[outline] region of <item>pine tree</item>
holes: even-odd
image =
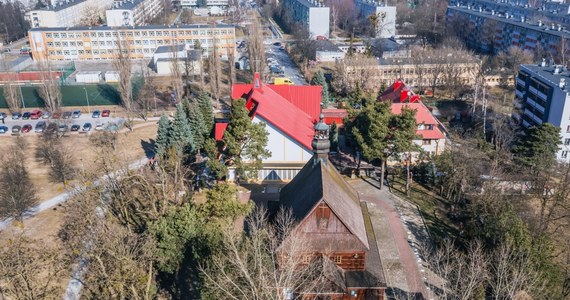
[[[536,170],[547,169],[554,165],[556,161],[556,154],[558,151],[561,143],[560,128],[548,123],[545,123],[528,129],[525,135],[518,143],[515,147],[515,153],[519,162]]]
[[[329,140],[330,140],[331,149],[336,151],[338,148],[338,127],[336,123],[337,122],[333,122],[330,128]]]
[[[171,126],[170,121],[166,115],[163,112],[158,123],[157,137],[155,142],[156,146],[156,150],[157,154],[162,155],[166,153],[166,149],[170,146],[171,142]]]
[[[320,70],[315,73],[315,75],[312,80],[311,84],[314,85],[318,85],[322,86],[322,107],[328,107],[328,105],[330,101],[329,89],[328,84],[326,81],[324,74],[321,70]]]
[[[190,101],[186,98],[183,102],[186,114],[187,114],[188,121],[193,134],[194,142],[197,150],[203,149],[206,136],[205,135],[206,129],[201,111],[196,101]]]
[[[205,133],[204,131],[204,136],[209,136],[213,129],[214,123],[214,115],[212,106],[209,95],[205,92],[201,92],[197,100],[203,119]]]
[[[175,146],[178,151],[194,151],[196,148],[191,128],[187,117],[182,105],[178,104],[176,107],[176,113],[174,122],[172,123],[171,140],[171,144]]]

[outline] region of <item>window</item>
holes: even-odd
[[[52,38],[52,33],[47,33],[46,36],[48,38]]]
[[[72,50],[70,51],[71,55],[77,55],[77,50]]]
[[[91,38],[96,37],[96,33],[95,32],[91,32],[90,35],[90,37],[93,37]]]
[[[568,154],[568,151],[562,151],[561,156],[561,158],[567,158]]]
[[[79,41],[77,42],[77,46],[83,46],[83,42]]]
[[[105,32],[105,37],[111,37],[111,33],[109,32]],[[116,31],[115,34],[116,36]]]
[[[304,255],[303,258],[303,260],[302,260],[304,264],[309,264],[311,261],[312,256],[310,255]]]
[[[70,46],[76,46],[76,43],[73,41],[71,41],[70,44]]]
[[[80,50],[77,52],[81,55],[84,54],[84,50]]]
[[[97,35],[99,37],[104,37],[104,33],[102,32],[98,32]]]
[[[64,55],[70,55],[70,51],[69,50],[65,50],[64,53]]]
[[[68,42],[62,42],[62,46],[64,47],[68,47]]]
[[[118,35],[118,33],[117,32],[113,32],[111,33],[113,37],[117,37]],[[124,34],[123,32],[122,34]]]
[[[59,38],[60,37],[59,33],[54,33],[53,36],[55,38]]]
[[[120,32],[120,36],[123,37],[125,37],[126,33],[124,32]],[[117,35],[115,34],[114,34],[115,36]]]
[[[567,145],[565,146],[570,145],[570,138],[566,138],[564,141],[564,145]]]
[[[136,31],[135,34],[136,37],[139,37],[141,35],[140,31]]]
[[[567,133],[570,133],[570,125],[568,126],[567,127]],[[56,44],[57,44],[57,43],[56,42]]]
[[[48,42],[47,45],[49,47],[51,47],[55,44],[52,42]]]
[[[129,42],[129,45],[134,45],[134,41],[132,40],[127,41]],[[139,42],[140,42],[140,41],[139,40]]]
[[[86,55],[87,54],[91,54],[91,50],[85,50]]]
[[[61,45],[61,43],[59,42],[55,42],[55,46],[58,47],[62,46]]]
[[[133,33],[134,32],[130,31],[128,32],[127,33],[128,38],[129,37],[133,37]]]
[[[336,255],[335,257],[334,255],[334,259],[333,257],[335,263],[337,264],[341,264],[342,262],[342,256],[338,255]]]
[[[163,34],[165,36],[169,36],[169,31],[164,31]]]
[[[56,51],[57,55],[62,55],[62,51],[61,50],[57,50],[59,51]]]
[[[148,32],[144,31],[142,32],[142,36],[146,37],[147,35],[148,37]]]
[[[149,34],[149,36],[155,36],[155,32],[154,31],[150,31]]]
[[[81,34],[79,33],[75,33],[75,38],[81,38]],[[70,36],[71,38],[71,33]]]
[[[161,31],[157,31],[156,34],[158,36],[162,36],[162,32]]]
[[[49,55],[55,55],[55,51],[49,51]]]
[[[425,140],[422,140],[422,145],[431,145],[431,140],[427,139],[423,139]]]
[[[67,34],[65,33],[61,33],[61,38],[67,38]]]
[[[141,41],[140,40],[136,40],[135,43],[137,45],[141,45]]]

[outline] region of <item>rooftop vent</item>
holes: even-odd
[[[491,15],[495,15],[495,10],[491,10]]]
[[[560,67],[559,66],[555,66],[554,73],[555,75],[556,73],[556,75],[560,73]]]
[[[538,21],[538,26],[541,27],[542,27],[543,24],[541,20]]]
[[[546,59],[544,58],[542,58],[541,66],[544,67],[546,67],[547,63],[546,65]]]
[[[559,87],[562,89],[564,89],[566,84],[565,81],[565,79],[564,78],[560,78]]]

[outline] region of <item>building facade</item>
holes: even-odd
[[[115,27],[118,26],[142,26],[147,24],[159,14],[162,13],[163,8],[162,4],[163,2],[159,0],[122,0],[118,1],[115,1],[111,9],[106,10],[106,14],[107,26]]]
[[[116,58],[119,49],[129,52],[129,57],[133,59],[151,59],[158,46],[184,45],[192,49],[198,42],[207,56],[215,44],[221,57],[227,57],[229,51],[235,51],[235,27],[230,25],[181,25],[177,26],[108,27],[37,28],[30,30],[28,35],[33,59],[38,61],[49,60],[63,61],[68,60],[107,60]]]
[[[377,38],[388,38],[396,35],[396,6],[387,6],[375,0],[354,0],[355,6],[361,20],[367,20],[369,16],[375,14],[378,18],[378,23],[376,35]]]
[[[293,21],[303,26],[309,33],[311,37],[315,38],[318,36],[323,36],[328,38],[330,33],[330,8],[316,0],[282,0],[281,2],[283,6],[289,13]]]
[[[101,17],[104,16],[104,11],[113,5],[113,0],[65,0],[67,1],[52,2],[52,4],[45,8],[33,10],[26,13],[26,17],[29,21],[32,28],[49,27],[70,27],[82,25],[85,20],[91,18],[95,15],[99,14]]]
[[[463,6],[449,6],[447,12],[447,20],[446,25],[448,30],[457,31],[457,28],[461,28],[460,35],[469,47],[483,53],[493,53],[506,52],[509,48],[514,46],[529,51],[539,51],[544,55],[551,54],[556,56],[563,43],[570,39],[570,33],[562,23],[555,23],[549,19],[542,20],[533,18],[529,19],[524,16],[517,17],[508,11],[503,13],[487,9],[480,6]]]
[[[180,3],[183,8],[193,8],[201,6],[208,6],[206,7],[215,6],[224,7],[228,6],[229,0],[181,0]]]
[[[514,119],[518,120],[523,128],[527,128],[545,123],[549,123],[560,128],[562,137],[560,149],[557,154],[558,160],[568,161],[570,157],[570,89],[567,85],[570,81],[570,72],[561,66],[548,66],[545,62],[540,65],[522,65],[516,79],[515,101],[514,102],[515,107],[512,115]]]

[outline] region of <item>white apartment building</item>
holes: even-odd
[[[355,6],[361,20],[367,20],[370,15],[376,14],[379,19],[376,35],[377,38],[388,38],[396,35],[396,6],[386,6],[380,3],[375,0],[354,0]]]
[[[37,61],[50,60],[54,61],[79,60],[106,60],[115,59],[120,48],[124,52],[128,52],[130,59],[151,59],[157,48],[161,46],[184,45],[190,49],[199,43],[206,56],[215,45],[221,58],[228,57],[229,51],[235,51],[235,27],[231,25],[180,25],[178,26],[157,26],[109,27],[105,26],[93,27],[47,28],[33,28],[28,33],[29,41],[33,59]]]
[[[282,4],[289,13],[292,19],[303,26],[309,33],[311,37],[315,38],[319,36],[329,37],[330,29],[330,8],[326,6],[317,0],[282,0]]]
[[[107,25],[112,27],[117,26],[141,26],[145,25],[163,11],[162,0],[118,0],[120,1],[115,1],[112,8],[107,10],[106,15]]]
[[[512,114],[513,118],[519,121],[523,127],[527,128],[541,124],[546,122],[561,128],[562,144],[557,154],[558,160],[568,161],[570,157],[570,89],[567,85],[570,81],[570,72],[563,67],[559,66],[549,66],[544,62],[539,65],[522,65],[516,79],[515,102],[515,109]]]
[[[112,6],[114,0],[67,0],[63,1],[53,1],[48,7],[27,12],[26,17],[29,21],[32,28],[49,27],[70,27],[82,25],[82,24],[86,18],[92,18],[94,14],[104,15],[104,11]]]

